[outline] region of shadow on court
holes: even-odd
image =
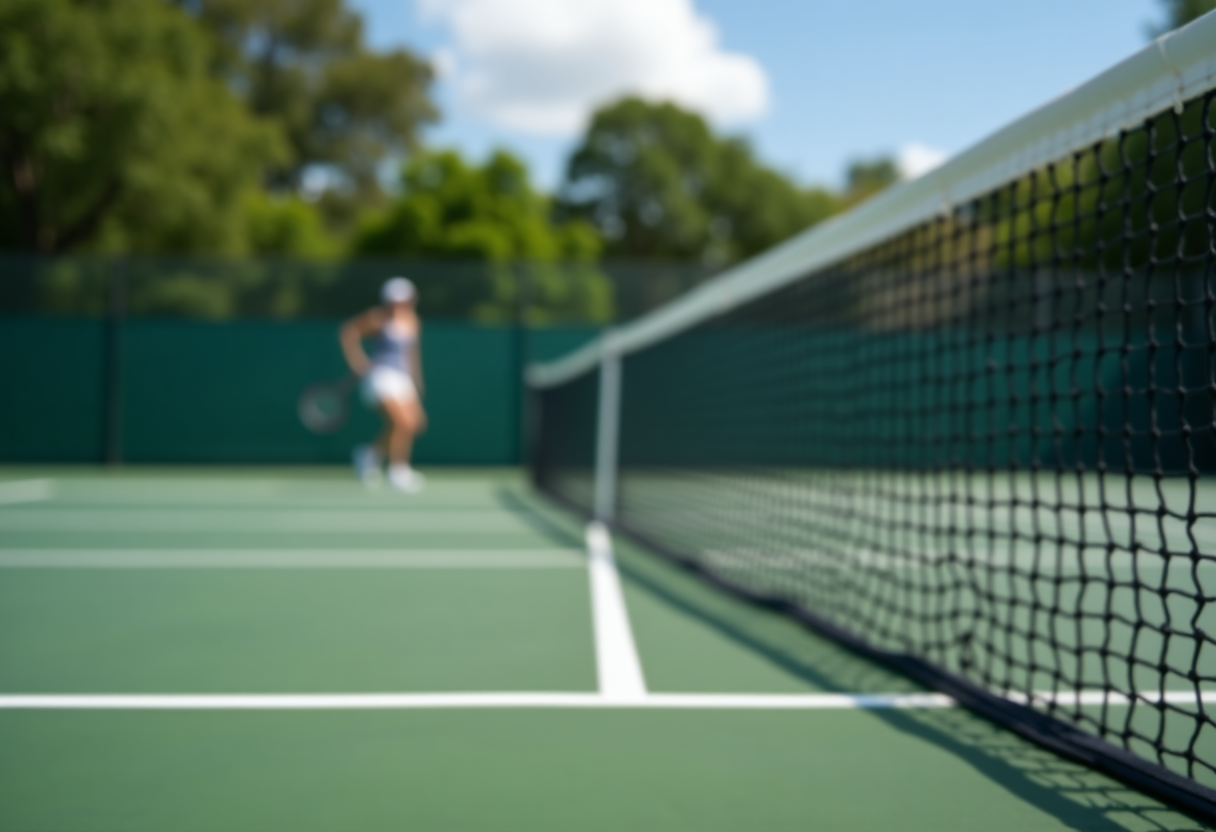
[[[586,544],[580,522],[573,519],[565,520],[570,515],[563,511],[563,520],[556,519],[551,503],[541,497],[529,499],[522,495],[519,490],[501,486],[496,492],[496,497],[501,506],[527,524],[536,532],[560,547],[584,548]]]
[[[1090,832],[1127,829],[1180,832],[1205,828],[1156,803],[1152,798],[1048,752],[962,709],[874,710],[867,713],[897,730],[946,751],[1011,794],[1049,814],[1069,828]],[[746,603],[712,588],[683,570],[626,542],[618,546],[617,561],[622,579],[663,604],[761,657],[784,671],[827,691],[845,693],[919,691],[914,682],[794,624],[785,617]],[[566,523],[515,491],[504,488],[497,493],[500,503],[542,535],[563,546],[583,546],[582,535],[574,523]]]

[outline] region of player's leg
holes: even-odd
[[[384,412],[383,403],[385,398],[394,394],[383,372],[374,370],[362,379],[360,387],[361,398],[368,407],[382,414],[383,428],[372,443],[357,446],[353,453],[353,460],[358,478],[367,486],[374,486],[379,484],[382,474],[381,469],[383,461],[388,455],[392,425],[390,417]]]
[[[400,490],[411,492],[419,490],[422,485],[422,477],[410,467],[409,460],[414,439],[421,426],[420,416],[421,410],[414,396],[387,398],[381,403],[386,422],[386,454],[389,461],[389,480],[392,485]]]
[[[383,447],[390,465],[408,465],[414,436],[414,419],[411,404],[401,398],[385,399],[381,404],[385,420],[385,429],[382,435]]]

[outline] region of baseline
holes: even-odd
[[[616,697],[595,693],[505,692],[501,693],[318,694],[259,694],[47,695],[0,695],[0,710],[337,710],[527,708],[755,709],[785,710],[818,709],[940,708],[954,706],[952,700],[941,694],[813,694],[802,695],[724,694],[650,694],[638,697]]]
[[[803,694],[707,694],[649,693],[642,696],[618,697],[595,693],[525,692],[473,692],[465,693],[304,694],[0,694],[0,710],[386,710],[409,709],[626,709],[824,710],[933,709],[957,707],[954,699],[940,693],[859,694],[837,693]],[[1101,691],[1041,692],[1035,694],[1036,703],[1042,704],[1052,698],[1059,702],[1080,701],[1087,704],[1100,704],[1104,695],[1109,697],[1109,704],[1128,704],[1125,697],[1111,696]],[[1216,703],[1216,692],[1171,691],[1162,696],[1147,694],[1143,700],[1150,703],[1160,700],[1175,703]]]

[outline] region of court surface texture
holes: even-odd
[[[960,830],[1180,830],[1200,827],[1136,791],[1053,756],[772,613],[741,603],[620,539],[611,539],[535,495],[516,471],[430,471],[427,491],[411,497],[359,488],[346,471],[323,469],[88,470],[0,468],[0,831],[391,830],[731,830]]]

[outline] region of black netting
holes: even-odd
[[[1216,103],[1210,93],[906,231],[889,241],[624,358],[616,525],[738,590],[783,604],[888,655],[913,656],[979,689],[1023,703],[1205,787],[1216,782],[1216,577]],[[590,376],[538,394],[543,403],[540,486],[588,510],[594,426],[595,383]]]
[[[530,453],[532,478],[535,486],[557,497],[573,507],[590,510],[594,502],[593,490],[599,380],[599,372],[591,372],[565,385],[533,395],[533,405],[530,409],[531,430]]]

